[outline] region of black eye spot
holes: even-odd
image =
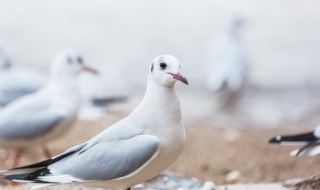
[[[83,60],[82,57],[78,57],[77,59],[78,63],[82,65],[83,64]]]
[[[167,65],[166,63],[162,62],[160,63],[160,67],[162,70],[166,69]]]

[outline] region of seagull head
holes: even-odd
[[[149,74],[149,78],[159,84],[163,86],[170,87],[174,86],[175,82],[178,81],[188,85],[188,80],[181,74],[180,69],[180,64],[179,60],[175,57],[170,55],[163,55],[156,57],[153,61],[151,65]]]
[[[55,58],[52,65],[51,71],[53,75],[58,77],[69,76],[76,76],[80,73],[84,71],[89,72],[94,74],[98,74],[97,70],[85,64],[85,62],[81,54],[75,50],[71,49],[66,49],[58,54]]]

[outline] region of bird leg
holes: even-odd
[[[45,145],[43,145],[42,148],[44,156],[49,159],[51,158],[51,155],[49,150],[47,146]]]
[[[20,158],[23,152],[23,150],[21,149],[15,149],[14,151],[14,155],[13,168],[15,168],[19,166],[19,164]]]

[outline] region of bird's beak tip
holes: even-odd
[[[95,69],[91,67],[87,66],[83,66],[83,70],[91,73],[97,75],[99,75],[99,72]]]
[[[178,73],[179,74],[168,73],[168,74],[172,75],[173,78],[180,81],[185,84],[188,85],[189,85],[189,83],[187,79],[185,79],[187,78],[182,75]]]

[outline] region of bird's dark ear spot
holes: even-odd
[[[151,68],[151,72],[153,72],[154,66],[154,64],[152,62]]]

